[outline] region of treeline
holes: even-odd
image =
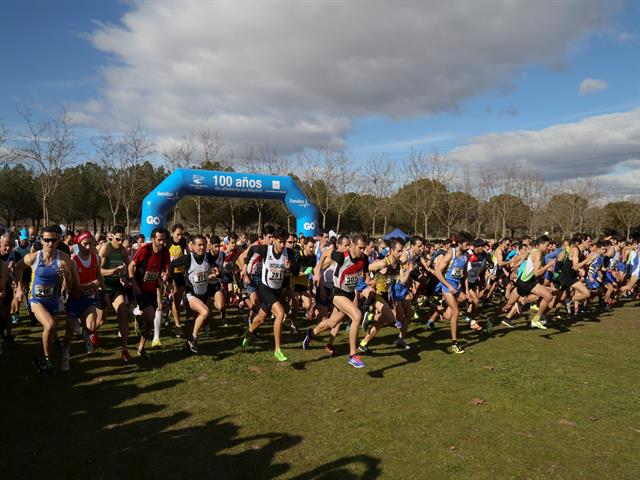
[[[138,231],[143,198],[173,170],[181,167],[293,176],[317,208],[321,227],[342,232],[359,231],[379,235],[395,227],[430,238],[448,236],[459,229],[490,238],[527,234],[533,236],[546,232],[557,238],[566,238],[579,230],[597,235],[614,230],[626,237],[637,231],[640,224],[640,204],[634,200],[605,201],[592,179],[582,178],[560,184],[553,184],[515,164],[508,168],[476,171],[452,167],[440,154],[413,151],[403,163],[384,155],[356,162],[345,152],[329,150],[306,152],[295,157],[280,155],[273,149],[248,147],[241,152],[225,152],[224,143],[215,132],[205,131],[184,137],[162,150],[157,147],[146,130],[139,126],[118,135],[106,133],[92,139],[91,154],[82,153],[66,113],[57,118],[37,122],[27,113],[22,114],[26,129],[12,135],[0,126],[0,156],[5,163],[0,170],[0,216],[7,225],[62,223],[75,230],[86,227],[96,231],[106,230],[116,223],[125,225],[130,232]],[[189,230],[204,232],[232,230],[259,231],[265,220],[295,229],[295,222],[282,203],[257,199],[188,197],[181,200],[168,218],[187,225]]]

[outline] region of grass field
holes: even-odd
[[[267,343],[248,354],[239,349],[241,325],[214,329],[210,338],[201,342],[199,356],[186,356],[178,340],[165,339],[162,349],[151,351],[151,358],[134,366],[123,366],[117,354],[113,322],[103,330],[104,347],[87,357],[80,342],[74,344],[71,372],[58,372],[52,377],[37,375],[29,362],[38,348],[39,328],[17,327],[17,344],[0,355],[3,414],[0,439],[1,455],[0,478],[162,479],[167,478],[293,478],[297,479],[372,478],[546,478],[640,478],[640,310],[635,301],[607,315],[575,321],[564,319],[545,331],[528,329],[523,322],[514,331],[499,327],[493,336],[464,331],[465,355],[446,354],[448,330],[443,324],[433,333],[418,325],[412,327],[409,352],[399,352],[393,347],[394,329],[386,329],[373,344],[374,352],[366,357],[367,367],[358,371],[346,364],[346,335],[341,334],[336,358],[328,358],[319,344],[311,351],[302,351],[300,339],[288,335],[285,350],[291,362],[277,365]],[[264,327],[263,337],[272,339]]]

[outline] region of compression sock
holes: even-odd
[[[156,310],[154,320],[154,335],[153,340],[159,340],[160,338],[160,332],[162,320],[162,311],[158,310]]]

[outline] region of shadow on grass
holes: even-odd
[[[228,416],[220,416],[209,421],[193,420],[194,413],[181,405],[189,405],[189,399],[176,397],[174,391],[185,381],[176,379],[154,382],[151,376],[139,377],[140,371],[132,366],[123,366],[115,356],[103,352],[81,362],[72,362],[73,371],[66,373],[58,373],[52,377],[37,375],[29,363],[32,352],[39,347],[38,328],[21,331],[22,342],[0,357],[0,369],[3,373],[2,411],[8,414],[3,417],[0,448],[3,453],[2,478],[98,478],[105,479],[216,478],[273,478],[280,477],[304,479],[339,478],[375,478],[380,474],[379,459],[365,455],[338,458],[304,473],[294,476],[291,464],[277,457],[302,442],[303,436],[283,432],[263,431],[251,424],[251,434],[242,434],[242,428]],[[153,352],[153,367],[177,360],[183,353],[175,351]],[[176,398],[169,404],[156,399]]]

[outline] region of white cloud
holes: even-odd
[[[553,125],[541,130],[525,130],[484,135],[473,139],[469,144],[454,148],[449,154],[449,158],[456,164],[468,164],[475,170],[490,168],[499,169],[519,162],[524,170],[537,172],[550,180],[563,180],[587,175],[596,176],[603,176],[616,173],[616,169],[638,170],[638,163],[634,161],[640,159],[640,108],[626,112],[591,116],[577,122]]]
[[[579,91],[581,95],[586,95],[594,92],[606,90],[608,89],[608,84],[605,80],[586,78],[580,83]]]
[[[566,51],[591,31],[606,27],[611,6],[598,0],[544,3],[504,0],[497,2],[373,2],[365,5],[360,2],[135,2],[120,25],[99,25],[89,38],[95,48],[111,54],[113,61],[101,70],[103,82],[100,97],[75,109],[77,119],[101,128],[124,129],[138,121],[159,135],[174,136],[206,128],[218,131],[227,144],[269,144],[285,152],[324,145],[342,146],[355,118],[372,115],[398,118],[456,110],[462,100],[511,83],[523,65],[535,63],[547,65],[562,60]]]

